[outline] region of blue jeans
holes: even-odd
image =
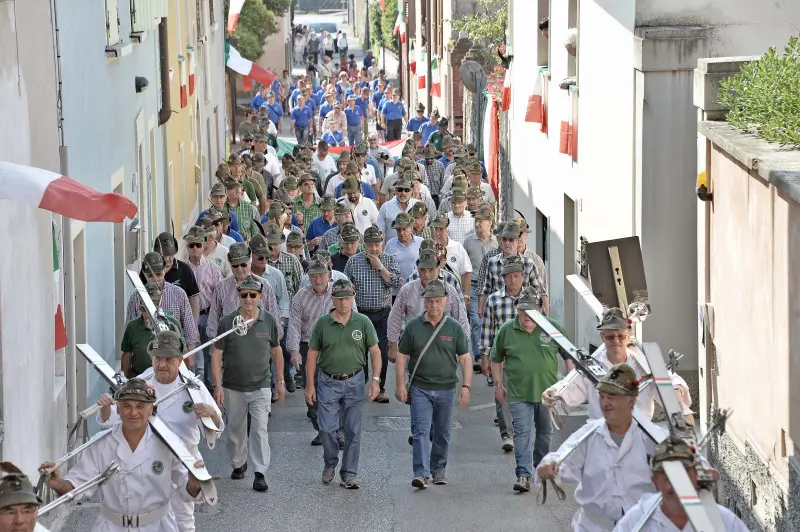
[[[471,336],[473,359],[479,363],[481,358],[480,339],[482,325],[482,321],[478,315],[478,299],[481,293],[481,289],[474,285],[471,288],[469,310],[468,308],[469,321],[471,329]]]
[[[549,451],[552,429],[550,414],[547,408],[539,402],[508,402],[513,420],[514,436],[514,448],[516,464],[516,476],[531,478],[533,471],[543,458]],[[535,429],[535,439],[531,433]]]
[[[344,447],[340,476],[344,479],[347,474],[357,475],[360,447],[362,412],[366,397],[362,371],[345,381],[335,380],[319,370],[317,377],[317,413],[325,467],[335,467],[339,462],[339,449],[337,437],[341,421],[344,427]]]
[[[390,308],[376,312],[362,312],[372,321],[378,337],[378,345],[381,353],[382,365],[380,373],[380,392],[385,393],[385,385],[388,366],[388,340],[387,333],[388,319]],[[367,352],[367,369],[369,365],[370,356]],[[366,383],[367,375],[364,376]]]
[[[207,386],[210,387],[211,383],[211,372],[210,347],[206,347],[199,353],[195,354],[195,375],[202,375]],[[200,314],[198,321],[198,325],[200,341],[201,344],[207,342],[209,339],[206,332],[208,313]]]
[[[456,389],[442,390],[426,390],[412,385],[409,392],[410,398],[410,412],[413,437],[413,466],[414,476],[421,476],[427,478],[433,473],[444,473],[447,463],[447,457],[450,440]],[[431,428],[433,428],[433,438],[430,442]]]
[[[303,144],[308,141],[309,129],[308,125],[303,126],[295,125],[295,129],[296,139],[299,144]]]
[[[356,146],[360,141],[362,137],[362,130],[361,123],[357,125],[347,125],[347,130],[348,146]]]

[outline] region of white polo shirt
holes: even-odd
[[[472,265],[468,255],[463,245],[454,240],[449,237],[447,248],[447,264],[460,279],[463,274],[472,272]]]
[[[370,165],[366,165],[365,167],[361,169],[361,181],[374,186],[377,182],[377,178],[376,178],[374,169]]]
[[[354,224],[362,235],[367,228],[377,224],[379,212],[375,204],[372,200],[361,195],[359,201],[355,205],[349,201],[345,195],[343,201],[351,210]]]

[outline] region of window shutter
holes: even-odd
[[[105,0],[106,18],[107,46],[111,46],[120,42],[119,29],[119,22],[117,4],[117,0]]]

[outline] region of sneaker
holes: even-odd
[[[514,446],[513,439],[509,437],[505,437],[507,438],[503,438],[502,450],[505,452],[510,452],[514,450]]]
[[[329,467],[331,468],[326,467],[323,472],[322,475],[322,480],[323,484],[330,484],[335,476],[335,467]]]
[[[290,393],[294,393],[296,390],[296,384],[293,378],[290,378],[285,381],[285,387],[287,392]]]
[[[374,400],[374,402],[378,403],[385,404],[390,402],[389,398],[386,396],[384,392],[382,392],[378,394]]]
[[[253,483],[253,490],[257,491],[264,492],[268,490],[268,486],[265,479],[264,475],[260,473],[256,472],[255,477]]]
[[[495,386],[494,385],[494,381],[492,376],[490,375],[488,375],[486,381],[487,379],[487,385],[491,387]]]
[[[428,479],[425,477],[419,476],[415,476],[412,480],[411,484],[413,488],[423,489],[427,488],[428,484]]]
[[[513,490],[519,492],[530,492],[530,487],[531,479],[528,477],[519,477],[513,487]]]
[[[355,490],[360,488],[360,484],[356,476],[352,474],[348,474],[340,481],[340,485],[347,489],[351,489]]]
[[[320,446],[322,445],[321,441],[320,436],[318,433],[311,442],[311,445],[314,446]]]
[[[436,472],[438,473],[433,473],[432,477],[433,479],[433,484],[438,485],[445,485],[447,484],[447,480],[444,472]]]
[[[246,463],[240,467],[236,468],[234,468],[231,474],[231,479],[236,480],[243,479],[245,473],[247,469],[247,463]]]

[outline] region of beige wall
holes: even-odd
[[[274,71],[280,78],[282,70],[286,68],[286,42],[289,38],[291,28],[289,19],[285,18],[276,18],[276,25],[278,30],[275,34],[268,36],[263,47],[264,53],[256,62],[263,67]]]
[[[711,152],[710,173],[714,198],[711,212],[710,251],[710,301],[714,309],[714,337],[719,371],[716,379],[718,407],[733,408],[735,414],[728,423],[728,433],[743,451],[745,441],[753,445],[768,463],[776,468],[785,483],[788,479],[786,462],[781,456],[783,430],[786,435],[786,446],[791,454],[793,447],[789,439],[800,442],[800,392],[790,388],[790,381],[800,378],[800,279],[797,274],[800,263],[800,205],[724,152],[715,145]]]

